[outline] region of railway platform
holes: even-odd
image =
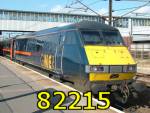
[[[70,91],[74,91],[76,89],[74,89],[69,86],[63,84],[48,77],[43,75],[40,73],[23,66],[9,60],[5,58],[1,57],[0,58],[0,113],[73,113],[84,113],[88,112],[91,113],[114,113],[119,112],[119,113],[123,112],[113,107],[109,107],[109,109],[105,110],[98,110],[100,109],[94,110],[77,110],[79,111],[73,110],[56,110],[50,109],[44,110],[40,110],[37,106],[38,99],[37,98],[37,93],[40,91],[46,90],[51,92],[54,91],[62,91],[66,93]],[[74,100],[73,97],[68,97],[64,104],[68,105],[68,104]],[[79,103],[79,105],[86,105],[86,99],[84,96]],[[102,102],[98,101],[97,100],[93,98],[92,101],[93,101],[93,105],[98,104],[102,104]],[[54,100],[52,102],[56,100],[54,98]]]

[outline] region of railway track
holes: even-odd
[[[111,106],[112,106],[120,110],[125,112],[126,113],[150,113],[150,94],[149,96],[150,92],[150,88],[145,89],[144,91],[140,92],[138,92],[138,96],[139,97],[135,98],[130,97],[127,103],[125,104],[118,103],[118,102],[114,100],[112,101],[111,102]]]
[[[150,74],[139,73],[138,72],[136,76],[139,77],[143,77],[150,78]]]
[[[116,102],[118,101],[113,100],[112,102],[112,106],[125,112],[126,113],[150,113],[150,74],[138,73],[137,73],[136,77],[133,79],[136,80],[138,91],[137,92],[138,96],[139,97],[135,98],[130,97],[127,103],[123,105],[123,104]]]
[[[136,77],[134,79],[138,82],[140,82],[144,84],[148,87],[150,87],[150,74],[138,73],[137,73]]]

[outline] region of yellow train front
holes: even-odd
[[[86,56],[88,63],[85,67],[85,71],[88,75],[88,80],[86,86],[91,89],[93,93],[97,93],[99,91],[108,91],[115,92],[115,95],[118,101],[122,103],[126,103],[130,94],[132,86],[133,78],[135,76],[136,72],[136,63],[132,57],[128,49],[125,45],[121,36],[118,30],[109,26],[104,26],[103,28],[94,30],[81,30],[81,39],[83,40],[84,44],[84,48]]]
[[[85,46],[85,49],[89,63],[90,64],[86,66],[86,72],[89,73],[89,78],[91,90],[96,93],[98,92],[96,91],[104,91],[119,92],[119,94],[115,96],[120,98],[119,102],[125,103],[127,100],[130,94],[130,85],[132,84],[133,80],[132,80],[136,73],[136,64],[132,57],[131,56],[126,46],[118,46],[112,45],[114,46]]]

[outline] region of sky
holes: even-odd
[[[76,0],[0,0],[0,9],[10,9],[17,10],[34,11],[51,12],[61,12],[70,11],[70,13],[73,12],[77,12],[79,13],[84,11],[69,9],[64,8],[65,6],[70,4]],[[80,0],[87,5],[92,9],[97,12],[103,15],[107,15],[108,13],[108,1],[106,0],[105,1],[101,0]],[[140,2],[143,0],[135,1],[123,0],[125,1],[113,1],[113,10],[123,9],[127,8],[136,7],[144,4],[147,2]],[[129,11],[134,10],[132,9],[128,10],[116,11],[112,14],[115,15],[116,15],[120,16]],[[140,9],[136,12],[150,12],[150,7],[148,6],[145,7]],[[79,8],[83,7],[79,4],[74,4],[76,5],[72,5],[72,7]]]

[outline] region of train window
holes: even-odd
[[[123,41],[121,36],[118,31],[103,31],[102,33],[104,37],[104,43],[107,45],[123,45]]]
[[[27,47],[27,51],[30,52],[35,52],[37,50],[36,45],[36,41],[34,39],[30,39],[29,41],[28,39]]]
[[[43,44],[44,42],[40,40],[37,40],[36,43],[36,51],[39,52],[42,50]]]
[[[103,44],[103,38],[101,37],[99,32],[97,31],[81,31],[82,36],[82,40],[83,40],[85,44]]]
[[[77,44],[77,39],[76,41],[77,37],[77,33],[74,31],[68,31],[67,33],[66,31],[66,36],[65,43],[68,44]]]
[[[21,39],[23,40],[18,40],[17,43],[17,50],[23,51],[27,49],[26,48],[27,40],[25,39]]]

